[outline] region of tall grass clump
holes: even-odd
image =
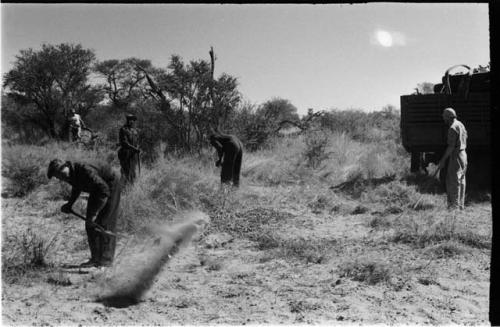
[[[56,247],[58,236],[54,235],[47,237],[38,232],[29,228],[19,234],[7,235],[2,242],[2,269],[3,281],[12,282],[23,276],[30,271],[48,266],[48,258],[52,252]]]
[[[318,167],[324,160],[328,159],[329,155],[327,151],[329,140],[329,135],[324,131],[318,130],[316,131],[308,131],[305,136],[305,149],[302,155],[305,157],[307,165],[308,166],[314,169]]]
[[[143,233],[152,233],[151,228],[157,223],[170,221],[175,214],[182,211],[194,209],[203,209],[203,205],[200,199],[216,192],[217,186],[217,176],[210,172],[210,168],[203,165],[203,161],[194,161],[192,157],[174,159],[168,158],[160,159],[150,167],[144,168],[135,184],[127,188],[122,196],[122,204],[121,229],[126,232]]]
[[[347,134],[321,130],[317,131],[311,131],[301,135],[276,138],[269,144],[268,148],[247,156],[243,168],[243,175],[253,182],[259,182],[269,185],[292,184],[313,184],[322,183],[333,184],[345,180],[354,170],[359,171],[359,156],[366,151],[368,146],[352,140]]]
[[[244,161],[242,169],[242,174],[248,181],[262,183],[266,185],[295,184],[302,183],[310,173],[304,163],[303,156],[305,145],[303,137],[285,137],[273,139],[270,143],[269,147],[258,152],[246,155]]]

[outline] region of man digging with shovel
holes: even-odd
[[[109,165],[104,165],[100,164],[94,165],[68,161],[64,162],[59,159],[55,159],[50,162],[47,175],[49,179],[53,176],[60,180],[68,183],[72,186],[72,190],[70,198],[67,203],[61,207],[61,211],[65,213],[71,213],[81,217],[81,216],[72,210],[72,206],[78,198],[81,192],[88,192],[89,196],[87,204],[86,221],[85,227],[86,229],[91,256],[90,260],[80,265],[82,267],[89,267],[110,266],[114,258],[116,243],[116,234],[115,234],[117,218],[119,213],[119,207],[121,190],[120,177],[112,169]]]

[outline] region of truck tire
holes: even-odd
[[[413,174],[414,173],[419,171],[422,164],[421,161],[421,154],[420,152],[412,151],[411,154],[411,161],[410,170]]]
[[[491,155],[489,152],[485,151],[472,150],[467,152],[468,162],[466,177],[466,182],[467,188],[472,189],[486,190],[491,190]]]

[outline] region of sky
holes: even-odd
[[[134,58],[151,59],[154,66],[165,68],[173,54],[180,55],[184,61],[208,59],[211,45],[216,53],[215,76],[225,73],[237,77],[241,94],[245,100],[257,105],[276,97],[287,99],[304,115],[309,107],[315,110],[341,109],[380,110],[389,104],[399,108],[400,95],[411,94],[418,83],[425,82],[438,83],[446,70],[453,65],[464,64],[473,67],[489,64],[489,28],[488,7],[486,3],[386,3],[313,5],[307,4],[112,4],[1,4],[1,66],[2,74],[9,70],[20,50],[29,48],[40,49],[42,44],[77,43],[94,50],[98,60]]]

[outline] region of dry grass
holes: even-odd
[[[491,235],[483,235],[471,230],[465,225],[457,220],[456,213],[441,210],[425,214],[408,216],[404,216],[399,220],[394,222],[394,227],[395,231],[391,240],[394,242],[409,244],[422,248],[442,242],[455,241],[473,248],[488,249],[491,247]]]
[[[452,240],[450,241],[446,241],[442,243],[432,246],[427,249],[426,250],[425,254],[433,258],[450,258],[467,253],[468,249],[464,245],[457,241]]]
[[[347,277],[355,281],[358,281],[373,285],[383,282],[389,283],[394,273],[394,271],[390,264],[382,258],[360,257],[353,260],[345,262],[339,269],[339,275],[342,277]]]
[[[257,244],[258,249],[263,250],[272,250],[272,252],[266,255],[263,259],[268,260],[272,258],[281,258],[294,261],[296,260],[305,262],[306,263],[313,263],[317,264],[326,263],[337,245],[337,240],[333,239],[318,239],[310,237],[286,237],[269,230],[253,239]]]
[[[56,247],[58,238],[57,234],[48,237],[37,232],[31,229],[28,229],[19,235],[4,235],[2,242],[2,280],[7,283],[15,283],[23,281],[27,277],[31,276],[38,271],[50,268],[50,266],[48,258]]]

